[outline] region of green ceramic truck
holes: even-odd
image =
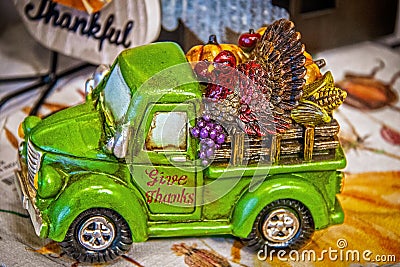
[[[251,147],[245,148],[239,138],[228,138],[213,162],[205,166],[199,158],[199,141],[191,135],[190,130],[201,115],[203,93],[179,45],[163,42],[143,46],[126,50],[120,54],[105,76],[95,87],[89,81],[86,103],[57,112],[43,119],[33,116],[27,117],[21,125],[24,137],[19,150],[20,169],[17,173],[17,183],[24,207],[28,210],[37,235],[59,242],[65,253],[81,262],[102,262],[112,260],[127,251],[134,242],[142,242],[154,237],[198,236],[227,234],[240,238],[244,243],[257,249],[264,245],[279,249],[298,249],[310,239],[314,231],[343,222],[344,214],[336,196],[342,191],[343,175],[339,170],[345,167],[346,161],[337,137],[338,126],[335,121],[315,128],[312,157],[304,158],[305,148],[309,143],[302,127],[295,127],[283,135],[274,135],[263,150],[265,161],[243,160],[243,155],[255,150]]]

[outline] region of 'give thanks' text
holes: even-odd
[[[187,188],[183,187],[188,183],[188,175],[165,174],[162,172],[160,172],[156,169],[152,169],[150,170],[145,170],[146,175],[151,180],[147,184],[147,186],[154,188],[146,192],[147,203],[161,203],[172,204],[177,203],[190,205],[194,203],[195,193],[193,192],[193,188]],[[176,190],[177,186],[180,187],[178,191]],[[190,190],[192,192],[186,192]]]

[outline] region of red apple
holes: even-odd
[[[236,66],[236,58],[234,54],[230,51],[226,50],[222,50],[214,59],[214,62],[223,64],[230,67],[235,68]]]
[[[261,37],[262,36],[258,33],[253,30],[255,29],[250,29],[249,32],[241,34],[238,40],[238,44],[241,49],[246,52],[250,52],[255,46],[257,42]]]

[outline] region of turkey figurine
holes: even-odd
[[[255,79],[262,79],[263,93],[270,106],[271,114],[269,121],[259,121],[260,126],[271,123],[275,123],[276,132],[281,133],[290,128],[292,124],[291,115],[291,110],[298,106],[302,93],[303,87],[305,83],[306,67],[305,69],[306,58],[304,55],[305,47],[302,43],[300,33],[295,30],[294,23],[285,19],[281,19],[268,26],[249,57],[250,61],[243,64],[248,64],[254,60],[263,67],[265,75]]]
[[[205,91],[204,112],[223,125],[231,134],[239,130],[244,132],[248,135],[261,137],[271,134],[282,134],[296,124],[308,126],[331,122],[332,113],[343,101],[346,96],[345,92],[334,86],[333,78],[329,71],[323,76],[319,70],[326,62],[322,60],[316,61],[305,51],[305,47],[301,40],[301,35],[296,30],[293,22],[285,19],[281,19],[266,27],[260,38],[254,38],[251,51],[247,54],[246,61],[240,60],[235,62],[232,51],[222,50],[214,58],[212,62],[208,61],[197,63],[197,69],[201,69],[197,76],[207,76],[207,83]],[[206,63],[204,68],[198,68],[202,63]]]
[[[263,136],[267,134],[281,133],[290,128],[292,124],[291,114],[291,110],[298,106],[298,101],[302,94],[302,89],[305,83],[306,70],[305,65],[306,59],[304,55],[305,48],[301,41],[300,34],[295,30],[293,22],[283,19],[281,19],[268,26],[250,54],[249,58],[246,62],[239,64],[236,68],[236,76],[230,90],[232,94],[237,94],[240,101],[240,105],[233,104],[228,106],[235,106],[237,109],[237,123],[239,127],[249,135]],[[223,98],[223,102],[214,101],[214,105],[222,104],[226,104],[227,100]],[[208,107],[212,106],[213,111],[219,108],[208,104]],[[236,100],[235,96],[230,99]]]

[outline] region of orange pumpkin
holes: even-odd
[[[212,63],[214,59],[221,51],[225,50],[229,51],[233,53],[236,59],[236,65],[243,63],[247,60],[247,57],[243,51],[239,46],[232,44],[219,44],[215,35],[210,35],[208,43],[204,45],[197,45],[193,47],[186,53],[186,57],[189,62],[195,62],[205,60],[207,60]]]

